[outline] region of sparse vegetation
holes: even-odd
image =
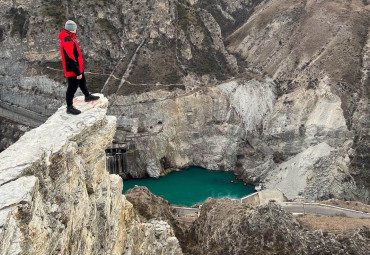
[[[192,47],[193,57],[189,65],[189,69],[193,72],[199,75],[209,74],[213,74],[218,79],[222,79],[226,78],[228,74],[232,71],[228,69],[228,65],[223,54],[220,52],[214,50],[209,47],[204,47],[204,49],[199,49],[195,47]]]
[[[144,65],[140,65],[133,68],[133,72],[132,75],[130,75],[128,80],[132,83],[137,84],[148,83],[152,82],[151,71],[149,64],[142,64]]]
[[[12,20],[12,23],[11,36],[15,36],[17,33],[22,38],[26,37],[28,29],[28,23],[29,15],[27,11],[21,8],[11,8],[8,14],[10,19]],[[1,35],[0,38],[2,37]]]
[[[199,19],[198,17],[195,9],[189,7],[179,3],[175,6],[177,6],[177,9],[179,26],[185,31],[187,30],[188,26],[193,25],[198,26],[199,24]]]
[[[66,13],[64,5],[62,0],[45,0],[43,3],[43,14],[48,16],[51,17],[57,26],[62,26],[66,20]]]
[[[330,216],[315,215],[303,215],[301,216],[296,216],[296,218],[301,225],[305,228],[311,230],[317,230],[335,232],[347,232],[354,229],[357,229],[363,226],[370,226],[370,219],[360,219],[337,216],[329,217]]]
[[[118,30],[106,19],[98,19],[96,22],[102,31],[103,31],[109,36],[110,40],[118,39],[117,38]]]
[[[193,57],[190,61],[184,60],[190,71],[195,73],[199,75],[209,74],[213,74],[217,79],[224,79],[228,73],[233,72],[228,68],[228,64],[226,60],[224,55],[220,52],[213,49],[214,42],[210,33],[204,24],[200,16],[198,11],[194,7],[188,6],[184,4],[178,3],[177,6],[178,17],[179,23],[179,27],[186,32],[187,32],[189,26],[193,26],[204,34],[204,38],[200,47],[195,45],[191,44],[191,50]]]
[[[104,85],[111,72],[111,68],[108,64],[103,64],[99,61],[92,61],[88,59],[86,59],[84,68],[90,72],[94,73],[98,73],[99,75],[89,73],[86,76],[87,85],[90,91],[94,93],[99,92],[100,92]],[[105,75],[102,74],[107,74]]]
[[[175,72],[171,72],[167,74],[164,77],[164,81],[168,84],[175,84],[180,82],[181,77]]]

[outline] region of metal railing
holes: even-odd
[[[353,218],[370,218],[370,213],[365,212],[331,205],[313,202],[283,202],[283,208],[288,211],[294,214],[313,214],[331,216],[341,216]]]
[[[244,200],[253,196],[257,195],[258,193],[259,192],[255,192],[253,193],[248,195],[241,198],[240,199],[241,204],[243,201]]]

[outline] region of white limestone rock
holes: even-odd
[[[311,172],[314,168],[315,163],[321,158],[328,156],[333,149],[332,147],[325,143],[321,143],[315,146],[310,147],[306,150],[300,153],[291,159],[279,165],[274,169],[268,173],[265,183],[266,188],[277,189],[284,193],[287,198],[292,199],[298,196],[303,194],[306,187],[308,183],[308,177]]]
[[[109,175],[106,169],[105,148],[111,144],[116,128],[116,117],[106,115],[108,100],[102,94],[100,100],[85,103],[82,97],[77,97],[73,104],[83,112],[79,115],[67,115],[64,105],[42,125],[24,134],[19,141],[0,154],[0,254],[123,254],[124,248],[129,236],[129,229],[143,223],[137,221],[131,205],[122,194],[122,179],[116,175]],[[165,247],[162,252],[167,252]]]
[[[128,167],[126,174],[136,178],[147,176],[158,177],[166,170],[161,164],[161,159],[166,158],[171,170],[192,165],[196,165],[215,170],[232,170],[235,164],[237,151],[239,147],[240,139],[245,135],[245,131],[241,124],[242,120],[236,113],[226,97],[216,85],[199,91],[190,92],[183,96],[172,93],[170,97],[160,90],[157,94],[149,93],[157,99],[154,103],[144,104],[137,103],[143,100],[147,100],[143,94],[136,97],[127,97],[127,101],[119,97],[109,109],[110,113],[116,114],[121,113],[117,121],[120,128],[117,132],[117,137],[127,138],[135,144],[139,168],[133,164]],[[166,95],[168,99],[160,99]]]
[[[6,150],[0,154],[0,161],[5,163],[0,165],[0,185],[11,180],[19,177],[24,174],[24,171],[35,162],[40,159],[43,154],[50,155],[60,150],[65,145],[66,141],[81,133],[85,132],[95,124],[102,122],[105,117],[108,104],[108,100],[100,94],[97,94],[102,97],[99,101],[83,103],[83,97],[76,98],[74,101],[75,106],[83,112],[79,115],[71,115],[66,113],[66,107],[63,106],[41,126],[26,133],[20,138],[18,142],[12,145]]]
[[[275,85],[272,80],[267,82],[260,82],[256,80],[251,80],[249,81],[233,81],[226,83],[220,84],[219,87],[222,91],[229,99],[231,104],[242,118],[246,129],[246,131],[252,131],[260,124],[264,117],[266,113],[273,110],[274,108],[276,98]]]
[[[174,237],[174,233],[170,225],[166,221],[158,220],[151,220],[151,221],[137,225],[134,225],[130,230],[131,236],[128,241],[124,255],[132,255],[147,254],[160,255],[164,254],[169,255],[178,255],[182,254],[181,247],[180,249],[179,243],[176,237]],[[139,241],[139,244],[135,244],[136,241]]]
[[[0,187],[0,228],[3,226],[6,220],[9,213],[10,212],[16,209],[19,204],[23,205],[27,203],[27,204],[32,205],[32,199],[37,188],[38,180],[35,176],[25,176],[13,181],[12,181],[1,186]]]

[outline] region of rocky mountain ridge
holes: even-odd
[[[314,123],[307,122],[307,117],[304,113],[301,119],[293,110],[305,111],[307,105],[305,100],[301,106],[301,97],[297,97],[300,91],[307,95],[311,95],[312,91],[326,89],[321,94],[307,100],[313,102],[314,98],[322,101],[321,105],[329,106],[327,100],[336,101],[336,109],[340,115],[332,113],[334,107],[323,107],[321,112],[314,111],[313,114],[319,114],[328,120],[327,124],[315,122],[316,125],[328,128],[329,121],[334,117],[341,120],[341,124],[334,124],[335,128],[341,125],[343,130],[347,129],[347,134],[339,137],[347,137],[347,142],[340,142],[347,144],[346,161],[351,161],[344,170],[349,172],[348,178],[353,179],[361,190],[355,197],[368,197],[363,201],[368,201],[369,176],[367,172],[369,159],[369,89],[370,85],[369,74],[369,45],[370,9],[368,1],[267,1],[258,6],[247,22],[225,39],[228,51],[237,54],[253,66],[262,70],[274,79],[278,86],[281,101],[276,105],[278,109],[284,109],[284,115],[280,114],[281,118],[286,117],[286,127],[280,131],[275,132],[275,137],[282,137],[299,130],[306,132],[307,126]],[[323,136],[323,131],[318,131],[315,136]],[[296,141],[300,139],[294,135]]]

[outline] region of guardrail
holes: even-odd
[[[254,193],[248,195],[241,198],[240,197],[240,202],[243,203],[243,199],[244,200],[253,196],[254,196],[258,194],[258,192],[254,192]]]
[[[294,214],[311,214],[331,216],[341,216],[353,218],[370,218],[370,213],[368,213],[361,211],[340,207],[326,204],[319,203],[291,202],[283,202],[283,207],[285,210]]]
[[[314,202],[280,202],[281,205],[285,210],[294,214],[312,214],[316,215],[337,216],[341,216],[355,218],[370,218],[370,214],[362,211],[345,208],[326,204]],[[246,199],[248,204],[254,205],[258,205],[259,201],[259,195],[258,197],[259,192],[256,192],[241,198],[240,201],[242,204]],[[257,197],[254,200],[253,197]]]
[[[370,219],[370,213],[341,207],[326,204],[311,202],[312,203],[300,202],[282,202],[281,205],[284,210],[293,214],[298,215],[304,215],[308,214],[315,215],[336,216],[340,216],[352,218],[356,218],[363,219],[363,218]],[[172,209],[175,209],[178,216],[199,216],[201,206],[198,208],[183,207],[175,206],[171,206]],[[242,203],[242,199],[250,197],[255,196],[258,192],[246,196],[239,200]]]

